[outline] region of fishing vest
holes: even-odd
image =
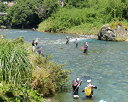
[[[92,91],[92,88],[90,87],[85,87],[84,91],[86,95],[86,96],[90,96]]]

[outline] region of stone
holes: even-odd
[[[116,25],[116,28],[115,29],[111,28],[107,23],[107,25],[103,25],[98,34],[98,39],[100,40],[113,41],[123,41],[127,40],[128,36],[128,30],[126,29],[121,25]]]

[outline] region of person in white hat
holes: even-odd
[[[87,85],[82,92],[85,92],[86,96],[86,97],[91,98],[93,97],[93,88],[97,89],[97,86],[91,84],[91,80],[87,80],[88,85],[87,83]]]
[[[39,42],[39,38],[36,38],[35,43],[36,47],[37,46]]]
[[[84,45],[84,52],[82,53],[87,53],[88,49],[88,45],[89,46],[87,42],[85,42]]]
[[[79,86],[80,86],[82,82],[83,81],[79,79],[81,78],[75,78],[77,79],[73,81],[72,84],[73,92],[74,98],[77,97],[78,99],[79,95],[78,97]]]

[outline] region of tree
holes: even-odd
[[[24,28],[29,27],[27,28],[37,27],[38,24],[43,20],[50,16],[51,13],[55,11],[54,10],[59,6],[56,5],[58,5],[56,0],[42,0],[44,1],[40,0],[17,0],[17,2],[14,6],[9,8],[7,12],[8,14],[8,16],[6,18],[6,24],[7,22],[10,26],[15,27],[21,28],[22,27],[26,27]]]

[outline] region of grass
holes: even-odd
[[[1,59],[0,61],[1,63],[0,68],[0,72],[1,76],[0,77],[0,81],[5,81],[5,82],[17,85],[22,84],[29,84],[31,81],[32,72],[31,71],[31,65],[29,59],[27,58],[28,54],[27,52],[22,45],[23,41],[22,43],[17,42],[20,40],[14,40],[10,41],[5,39],[0,39],[0,55]]]

